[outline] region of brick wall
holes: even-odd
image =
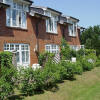
[[[31,17],[31,16],[27,14],[27,30],[20,29],[16,28],[7,27],[6,24],[6,14],[5,9],[1,8],[0,9],[0,51],[3,51],[3,47],[4,43],[26,43],[30,44],[30,51],[31,65],[38,62],[36,52],[35,54],[34,49],[37,43],[37,39],[38,39],[39,47],[39,51],[42,52],[45,50],[45,44],[58,44],[58,46],[61,42],[62,36],[65,35],[65,37],[68,43],[74,45],[80,45],[79,35],[77,33],[77,37],[69,37],[68,34],[68,25],[62,25],[58,24],[58,34],[54,34],[48,33],[46,31],[45,19],[40,19],[35,17]],[[38,34],[37,36],[36,25],[38,22]]]
[[[5,9],[0,9],[0,51],[3,51],[3,47],[4,43],[26,43],[30,44],[30,52],[31,56],[30,54],[31,60],[31,64],[36,63],[37,61],[37,57],[35,52],[34,54],[34,50],[36,42],[35,26],[35,19],[32,19],[28,14],[27,17],[27,27],[28,25],[27,30],[24,30],[16,28],[11,28],[6,26],[6,14]]]

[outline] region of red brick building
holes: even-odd
[[[77,50],[81,47],[80,44],[80,28],[79,30],[77,23],[78,25],[79,20],[70,16],[65,16],[60,12],[53,9],[49,8],[42,7],[32,6],[32,2],[29,0],[0,0],[0,51],[9,51],[11,52],[16,51],[16,54],[17,64],[25,66],[35,64],[33,63],[38,63],[38,57],[37,52],[39,53],[41,52],[48,51],[52,53],[58,53],[59,51],[59,46],[61,42],[62,37],[64,37],[69,44],[70,44],[72,48]]]

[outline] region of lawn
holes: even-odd
[[[57,86],[59,87],[56,90],[57,91],[44,91],[44,93],[33,95],[35,96],[25,97],[23,99],[19,98],[16,94],[16,97],[19,99],[14,99],[13,97],[13,100],[100,100],[100,67],[97,68],[93,69],[92,71],[84,72],[83,75],[81,75],[75,76],[76,80],[70,81],[66,81],[66,79],[63,83],[59,83]],[[54,90],[56,89],[52,89]]]

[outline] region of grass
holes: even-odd
[[[83,75],[78,76],[74,76],[76,77],[76,80],[72,81],[65,80],[63,83],[58,84],[58,88],[57,91],[53,92],[54,91],[44,91],[44,93],[39,94],[32,96],[23,98],[13,99],[11,100],[100,100],[100,67],[93,69],[92,71],[84,72]]]

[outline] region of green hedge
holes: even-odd
[[[0,74],[0,100],[5,100],[14,93],[14,90],[17,77],[17,72],[15,68],[13,67],[12,62],[12,54],[9,52],[0,52],[0,68],[1,66]]]
[[[96,67],[100,67],[100,54],[97,58],[97,60],[95,64]]]
[[[17,72],[15,68],[13,66],[12,68],[2,67],[1,70],[0,83],[0,100],[5,100],[10,96],[14,94],[14,88],[17,86],[15,85],[17,78]]]
[[[3,67],[8,67],[8,68],[12,66],[12,53],[10,52],[0,52],[0,66]]]
[[[92,49],[85,49],[85,55],[95,54],[96,56],[96,50]]]
[[[89,54],[84,57],[82,56],[80,56],[80,59],[75,63],[71,63],[73,62],[67,61],[62,59],[60,63],[56,64],[53,61],[52,63],[52,58],[53,54],[46,54],[46,57],[48,57],[48,60],[45,62],[44,67],[43,69],[39,69],[35,70],[30,67],[25,69],[20,69],[18,73],[17,73],[16,69],[12,66],[12,54],[8,52],[2,52],[1,54],[0,52],[2,71],[1,69],[0,86],[0,100],[4,100],[5,99],[14,93],[15,84],[18,80],[20,84],[19,87],[19,88],[23,94],[28,95],[32,95],[42,90],[47,89],[56,85],[57,83],[62,81],[66,79],[70,80],[73,79],[75,74],[82,74],[83,71],[88,71],[94,68],[95,64],[95,63],[97,60],[97,58],[95,54]],[[43,63],[41,62],[45,60],[43,56],[44,54],[39,58],[41,64]],[[19,78],[19,80],[16,79]],[[74,53],[73,54],[74,56]]]

